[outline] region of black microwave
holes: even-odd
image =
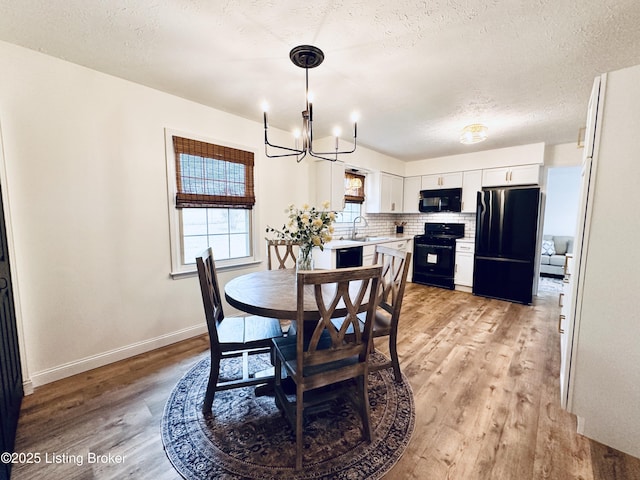
[[[421,212],[461,212],[461,204],[462,188],[452,188],[450,189],[424,190],[420,191],[419,210]]]

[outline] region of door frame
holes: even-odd
[[[15,314],[22,374],[24,395],[28,395],[33,393],[33,385],[30,377],[26,353],[26,347],[24,339],[23,320],[19,290],[19,283],[16,266],[15,247],[13,235],[13,227],[11,216],[10,199],[5,157],[2,123],[0,118],[0,185],[2,186],[1,193],[4,211],[4,217],[11,276]]]

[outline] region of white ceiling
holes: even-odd
[[[0,0],[0,40],[11,42],[260,122],[262,101],[270,103],[270,124],[289,131],[299,125],[304,102],[304,71],[289,61],[289,49],[301,44],[313,44],[325,52],[325,63],[310,71],[310,88],[314,93],[314,136],[328,135],[337,122],[348,132],[350,111],[359,111],[358,143],[404,161],[539,142],[550,144],[573,142],[585,119],[587,101],[595,75],[640,63],[640,0],[629,0],[216,0]],[[483,121],[489,128],[490,140],[470,147],[457,142],[463,125]]]

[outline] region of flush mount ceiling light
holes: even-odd
[[[305,91],[305,109],[302,113],[302,127],[301,131],[294,132],[295,142],[294,148],[271,144],[268,139],[268,131],[267,110],[266,105],[263,110],[265,153],[266,157],[273,158],[295,156],[298,163],[308,154],[313,157],[335,162],[339,155],[353,153],[356,149],[357,127],[357,117],[352,114],[353,128],[353,148],[349,150],[339,151],[339,129],[334,129],[335,143],[335,151],[319,152],[313,150],[313,107],[309,95],[309,69],[319,66],[324,61],[324,54],[319,48],[308,45],[301,45],[292,49],[289,56],[294,65],[305,69],[306,86]],[[269,154],[269,147],[290,153]],[[302,143],[301,148],[299,144],[300,138]]]
[[[472,125],[465,126],[462,131],[460,137],[460,142],[463,144],[471,144],[478,143],[484,141],[488,138],[488,129],[485,125],[481,124],[470,124]]]

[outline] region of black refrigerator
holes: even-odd
[[[473,294],[500,299],[525,304],[532,303],[540,197],[540,189],[536,187],[513,187],[511,188],[487,188],[477,193],[476,232],[473,283]]]

